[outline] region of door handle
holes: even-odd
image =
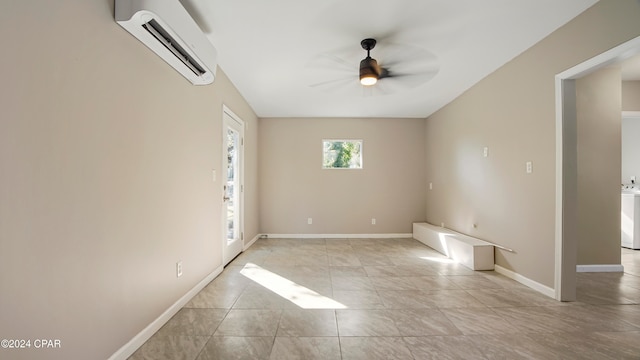
[[[226,202],[230,200],[232,198],[224,196],[223,198],[223,202]]]

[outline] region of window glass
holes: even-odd
[[[362,169],[362,140],[323,140],[323,168],[328,169]]]

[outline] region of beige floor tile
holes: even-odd
[[[385,308],[385,305],[376,291],[364,290],[347,291],[335,290],[334,289],[332,298],[336,301],[344,305],[349,309],[380,309]]]
[[[382,255],[365,255],[363,256],[359,256],[359,258],[361,265],[366,266],[385,266],[394,265],[388,256]]]
[[[228,311],[227,309],[203,309],[183,308],[170,319],[156,334],[162,336],[209,336],[213,334],[226,315]]]
[[[490,280],[483,276],[474,277],[468,276],[448,276],[447,279],[455,284],[462,289],[499,289],[504,288],[499,284]]]
[[[230,265],[235,266],[239,266],[244,265],[248,263],[254,263],[252,264],[262,265],[267,258],[272,252],[265,250],[255,250],[249,249],[242,253],[235,258]]]
[[[493,308],[492,310],[500,317],[511,325],[517,327],[520,332],[544,332],[579,331],[578,327],[570,323],[565,321],[560,317],[558,317],[544,307],[509,307],[507,308]]]
[[[427,276],[434,276],[438,274],[437,270],[429,266],[411,265],[396,265],[392,266],[364,266],[368,276],[373,277],[404,277]]]
[[[601,332],[616,331],[633,331],[638,330],[638,327],[617,318],[613,318],[607,314],[599,310],[598,306],[585,305],[587,306],[564,306],[546,307],[546,310],[552,315],[559,319],[562,319],[565,323],[574,327],[579,331],[590,332],[603,331]]]
[[[467,290],[467,292],[483,304],[489,307],[505,307],[528,306],[561,306],[562,303],[529,289],[513,288],[507,289],[485,289]]]
[[[529,289],[528,287],[516,281],[494,271],[483,271],[480,275],[498,284],[503,288],[514,288]]]
[[[392,359],[397,360],[413,360],[411,353],[404,340],[400,337],[341,337],[340,341],[342,356],[342,360],[388,360]]]
[[[403,310],[389,310],[387,314],[391,317],[402,336],[420,336],[443,335],[462,335],[462,333],[442,312],[436,309],[405,309]]]
[[[417,290],[379,290],[378,293],[386,309],[405,309],[428,308],[436,308],[435,304],[429,299],[429,295],[427,293]]]
[[[234,337],[226,336],[222,337],[214,336],[207,343],[196,360],[265,360],[269,359],[274,340],[274,337]]]
[[[338,336],[336,317],[334,310],[285,310],[280,320],[277,335],[278,337],[289,336],[296,337],[300,336],[307,337],[332,336]]]
[[[487,307],[465,290],[432,290],[430,291],[426,291],[428,301],[436,307],[441,308],[461,308],[476,307],[482,308]]]
[[[487,359],[514,360],[559,360],[580,359],[574,356],[568,357],[560,357],[557,352],[542,345],[531,338],[531,334],[518,334],[482,335],[466,337],[473,342],[473,343]]]
[[[289,279],[294,276],[317,277],[329,277],[329,267],[321,265],[300,265],[296,266],[282,265],[266,265],[262,268],[278,275]]]
[[[332,278],[337,277],[366,277],[367,274],[362,266],[330,266],[329,268],[330,274]]]
[[[621,332],[598,332],[590,334],[593,343],[598,344],[603,344],[603,348],[606,346],[611,357],[618,359],[636,359],[640,358],[640,338],[640,329],[639,331]]]
[[[329,266],[329,257],[327,256],[326,251],[321,254],[315,255],[305,255],[296,257],[295,266],[321,266],[325,267]]]
[[[375,290],[375,288],[369,277],[333,277],[331,280],[332,287],[334,291],[338,290],[339,291],[370,290]]]
[[[276,337],[270,359],[275,360],[341,360],[340,346],[338,337]]]
[[[187,308],[213,308],[230,309],[244,290],[245,287],[232,288],[226,289],[220,289],[212,286],[208,286],[191,299],[185,306]]]
[[[487,359],[482,353],[467,336],[429,336],[425,337],[405,337],[404,339],[415,360],[479,360]]]
[[[341,253],[343,254],[338,254],[329,256],[329,266],[360,266],[362,265],[358,256],[353,254],[345,253]]]
[[[640,328],[640,305],[608,305],[606,306],[600,306],[597,308],[599,312],[603,313],[607,317],[633,325]]]
[[[555,352],[559,358],[586,359],[600,360],[605,359],[636,359],[640,358],[640,332],[600,333],[578,333],[562,332],[560,333],[545,333],[531,334],[531,338],[549,351]]]
[[[404,277],[393,277],[389,276],[387,277],[369,277],[373,285],[376,290],[418,290],[414,282],[410,278]]]
[[[336,312],[338,327],[338,332],[341,337],[348,336],[400,336],[400,332],[396,326],[392,315],[389,311],[383,310],[337,310]]]
[[[292,305],[289,301],[271,290],[260,285],[250,285],[239,297],[233,306],[234,309],[283,309]]]
[[[408,251],[403,254],[398,252],[396,256],[388,256],[392,264],[390,265],[401,266],[425,266],[434,269],[431,265],[434,264],[433,260],[428,259],[434,259],[447,258],[438,254],[437,257],[433,256],[428,256],[422,257],[414,255],[410,256],[406,256],[409,252]],[[400,256],[404,254],[405,256]]]
[[[301,274],[287,275],[286,279],[296,284],[325,295],[330,295],[332,288],[332,279],[328,275],[323,273],[316,275]]]
[[[441,309],[442,313],[465,335],[487,334],[502,334],[517,333],[521,330],[510,324],[489,308],[458,308],[454,309]]]
[[[132,355],[128,360],[194,360],[198,355],[207,342],[210,336],[153,336]]]
[[[479,276],[483,275],[479,272],[474,271],[460,264],[435,264],[431,266],[433,266],[438,275],[453,276],[473,276],[475,275]]]
[[[278,325],[282,312],[281,310],[255,310],[231,309],[214,334],[214,336],[270,336],[272,337],[276,335]]]
[[[460,290],[461,288],[452,281],[451,281],[449,276],[419,276],[415,277],[409,277],[410,281],[412,281],[418,290],[453,290],[455,289]]]

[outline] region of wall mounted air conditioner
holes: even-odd
[[[205,85],[214,82],[217,64],[217,52],[205,35],[178,0],[115,0],[115,20],[123,27],[173,67],[195,85]]]

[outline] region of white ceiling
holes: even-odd
[[[441,108],[483,78],[594,4],[598,0],[386,0],[276,0],[272,1],[256,0],[183,0],[184,4],[207,34],[219,52],[219,65],[260,117],[393,117],[424,118]],[[373,88],[364,89],[358,82],[359,61],[367,55],[360,45],[360,40],[369,37],[377,38],[378,44],[370,55],[397,73],[418,73],[418,75],[383,79]]]

